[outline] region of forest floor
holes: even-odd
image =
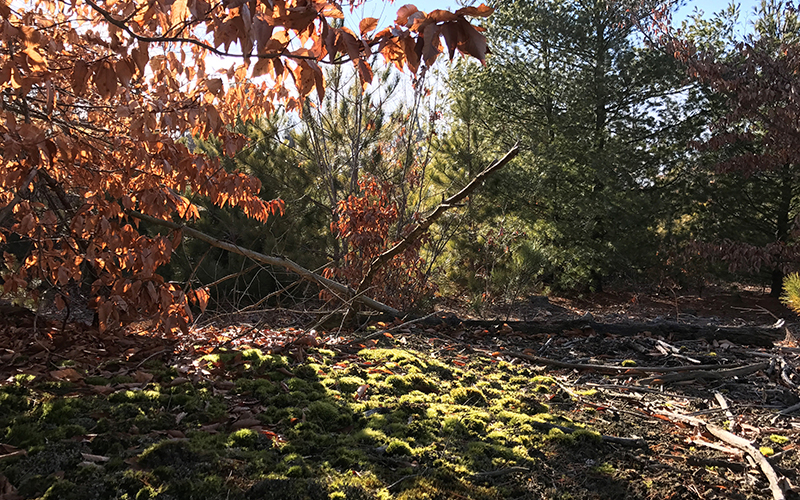
[[[0,499],[303,499],[552,499],[718,499],[799,498],[800,471],[800,350],[791,337],[799,338],[797,321],[780,303],[752,289],[712,289],[702,295],[608,293],[569,298],[536,298],[479,312],[490,321],[454,322],[475,312],[453,306],[441,311],[442,324],[376,322],[359,332],[320,332],[245,322],[209,323],[183,338],[167,339],[129,330],[103,334],[79,324],[66,326],[22,313],[0,318]],[[738,337],[735,342],[705,333],[756,325],[781,334],[776,342]],[[525,333],[523,325],[565,324],[578,319],[587,325],[549,333]],[[698,326],[692,337],[651,333],[662,324]],[[634,335],[599,332],[597,324],[639,324]],[[786,324],[770,329],[781,318]]]

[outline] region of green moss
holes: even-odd
[[[194,453],[187,442],[174,440],[165,440],[152,445],[139,455],[138,462],[141,466],[152,469],[161,466],[169,466],[185,462],[191,462],[197,460]]]
[[[616,469],[611,464],[607,463],[603,463],[591,469],[596,473],[606,475],[614,475]]]
[[[455,404],[474,406],[486,406],[486,397],[482,391],[473,387],[457,387],[449,392]]]
[[[391,456],[402,455],[412,455],[412,450],[408,443],[404,441],[398,440],[393,440],[386,446],[386,453]]]
[[[2,388],[5,389],[0,394],[0,417],[14,413],[23,412],[27,411],[29,408],[29,403],[27,398],[21,395],[18,395],[6,392],[8,388]]]
[[[28,422],[20,423],[15,423],[7,428],[6,434],[2,442],[21,448],[28,448],[45,443],[45,436],[40,427],[36,424]]]
[[[363,378],[355,376],[345,376],[337,378],[328,378],[323,381],[323,385],[330,389],[337,390],[342,394],[349,395],[353,394],[360,386],[366,384],[366,382]]]
[[[766,446],[760,446],[759,450],[763,456],[767,457],[772,455],[775,453],[773,448]]]
[[[327,401],[314,401],[308,407],[307,418],[318,425],[322,428],[328,430],[338,430],[344,428],[352,423],[352,417],[345,409]]]
[[[249,429],[240,429],[230,434],[228,439],[226,445],[235,447],[250,448],[254,447],[258,439],[259,435],[256,431]]]
[[[18,384],[23,385],[28,384],[34,381],[36,377],[34,375],[28,374],[17,374],[15,375],[14,376],[14,380],[16,384]]]
[[[74,497],[75,490],[77,489],[75,484],[69,481],[61,480],[52,484],[41,498],[41,500],[66,500]]]
[[[772,434],[769,437],[770,441],[777,444],[782,445],[786,444],[790,441],[788,437],[780,435]]]
[[[93,376],[89,377],[84,378],[85,384],[98,386],[108,385],[110,381],[107,378],[99,376]]]
[[[568,444],[572,444],[575,442],[575,438],[573,434],[569,434],[557,428],[552,428],[548,433],[546,437],[549,440]]]
[[[572,434],[576,441],[581,441],[589,443],[602,444],[602,436],[600,433],[586,429],[576,429]]]

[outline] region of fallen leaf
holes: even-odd
[[[66,368],[61,370],[51,371],[50,374],[52,377],[58,380],[63,380],[71,382],[75,382],[79,380],[83,379],[83,377],[79,372],[72,368]]]
[[[367,393],[369,386],[370,385],[365,384],[360,386],[359,386],[357,390],[354,395],[354,399],[357,400],[362,399]]]
[[[16,489],[4,475],[0,474],[0,500],[21,500],[23,497],[17,494]]]
[[[231,425],[231,429],[236,430],[253,427],[259,426],[263,423],[259,420],[254,418],[244,418],[246,419],[241,419],[235,422]]]
[[[153,380],[154,377],[153,374],[142,371],[136,371],[134,375],[134,378],[137,382],[142,383],[148,383]]]
[[[108,385],[90,385],[91,389],[95,392],[104,396],[106,396],[116,391],[115,390],[114,388]]]

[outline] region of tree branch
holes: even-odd
[[[271,256],[240,247],[231,243],[222,241],[212,236],[172,221],[160,219],[134,211],[128,211],[129,215],[144,221],[155,224],[175,230],[182,230],[186,235],[206,242],[214,246],[249,258],[255,261],[278,267],[282,267],[291,271],[305,279],[323,287],[329,288],[355,302],[360,303],[372,309],[397,317],[402,316],[401,312],[391,307],[355,291],[349,287],[313,272],[286,258]]]
[[[448,210],[452,208],[469,195],[491,175],[511,161],[519,152],[519,148],[517,144],[502,158],[494,162],[478,175],[459,192],[439,204],[435,210],[415,227],[406,237],[374,259],[358,288],[359,294],[368,288],[376,273],[393,258],[398,255],[414,242],[439,218]]]

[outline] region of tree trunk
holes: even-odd
[[[790,216],[791,204],[793,196],[793,182],[792,175],[787,164],[784,168],[784,172],[781,179],[780,199],[778,203],[776,226],[776,236],[778,241],[785,245],[789,242],[791,229],[790,224]],[[771,287],[770,296],[775,297],[780,297],[783,287],[783,282],[784,274],[782,270],[782,256],[778,256],[777,261],[771,275]]]

